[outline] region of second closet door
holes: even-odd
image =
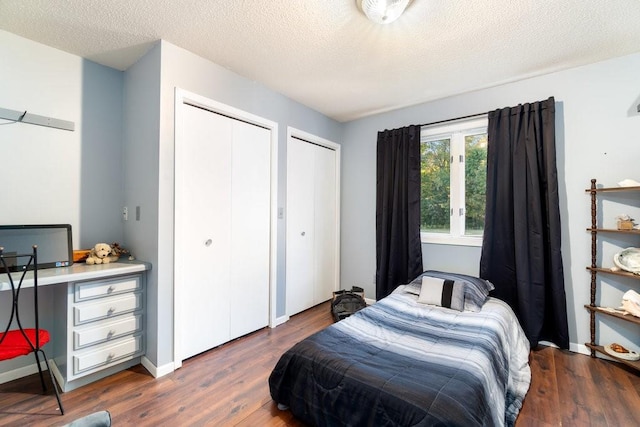
[[[315,145],[315,156],[314,179],[315,188],[314,195],[314,247],[315,271],[314,302],[317,304],[331,298],[333,291],[337,289],[336,254],[337,219],[336,202],[336,151]]]
[[[295,138],[290,138],[287,147],[287,206],[286,291],[287,315],[293,315],[331,298],[333,291],[337,289],[337,255],[336,251],[337,223],[336,155],[334,150]]]

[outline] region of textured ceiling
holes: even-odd
[[[120,70],[128,68],[159,38],[197,54],[340,121],[347,121],[372,114],[640,51],[640,0],[413,0],[401,18],[390,25],[377,25],[368,21],[356,6],[356,0],[0,0],[0,28],[16,34]]]

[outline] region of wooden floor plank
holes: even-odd
[[[57,404],[51,390],[49,395],[41,395],[39,378],[35,375],[0,385],[0,426],[60,426],[86,414],[105,409],[111,412],[114,425],[139,427],[167,425],[305,427],[287,411],[280,411],[270,398],[267,381],[270,373],[282,353],[297,342],[332,323],[329,305],[325,303],[291,318],[288,322],[274,329],[266,328],[185,361],[182,368],[164,377],[155,379],[140,365],[62,395],[66,415],[60,416],[56,411]],[[516,427],[533,427],[598,425],[616,427],[636,427],[640,425],[640,377],[638,372],[611,362],[547,347],[542,347],[531,352],[532,383],[516,423]]]
[[[599,360],[595,363],[594,375],[594,383],[598,385],[602,394],[606,395],[608,400],[618,402],[618,405],[603,404],[599,402],[602,407],[604,415],[608,425],[631,426],[640,426],[640,408],[638,405],[638,395],[637,391],[633,385],[633,377],[630,377],[626,367],[622,370],[620,367],[605,361]],[[622,411],[616,410],[618,406],[634,407],[635,404],[636,411]]]
[[[556,366],[556,376],[558,384],[559,406],[563,425],[606,425],[604,414],[598,398],[600,393],[599,386],[594,382],[589,369],[590,364],[588,359],[582,355],[559,350],[554,352],[554,359]]]
[[[516,422],[516,426],[520,427],[528,425],[560,425],[560,418],[558,390],[555,372],[555,364],[553,353],[543,346],[541,349],[531,352],[530,363],[532,378],[531,384],[521,410],[521,414],[529,414],[527,417],[519,416]]]

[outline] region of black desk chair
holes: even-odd
[[[11,288],[12,304],[9,317],[4,328],[4,332],[0,332],[0,361],[11,359],[34,353],[44,393],[46,393],[46,387],[42,370],[40,356],[44,361],[49,372],[61,414],[65,414],[63,408],[57,386],[46,356],[42,348],[50,339],[49,331],[39,328],[38,300],[37,291],[37,246],[33,245],[33,254],[3,254],[4,248],[0,247],[0,274],[4,273],[2,277],[6,276]],[[35,328],[24,328],[20,319],[19,300],[26,271],[32,269],[34,284],[33,289]],[[26,266],[22,271],[17,286],[11,274],[11,268],[16,269],[18,259],[27,259]],[[2,313],[0,321],[4,321],[6,315]],[[4,297],[5,291],[0,296]]]

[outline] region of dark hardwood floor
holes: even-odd
[[[281,354],[294,343],[332,323],[328,302],[292,317],[290,321],[274,329],[267,328],[185,361],[182,368],[167,376],[155,380],[141,365],[62,395],[66,415],[60,417],[53,394],[42,396],[39,380],[35,375],[0,385],[0,426],[60,426],[86,414],[105,409],[110,411],[114,426],[303,426],[286,411],[279,411],[270,399],[267,382],[268,376]],[[638,373],[609,362],[551,348],[542,347],[531,352],[532,383],[515,426],[640,426],[640,377]]]

